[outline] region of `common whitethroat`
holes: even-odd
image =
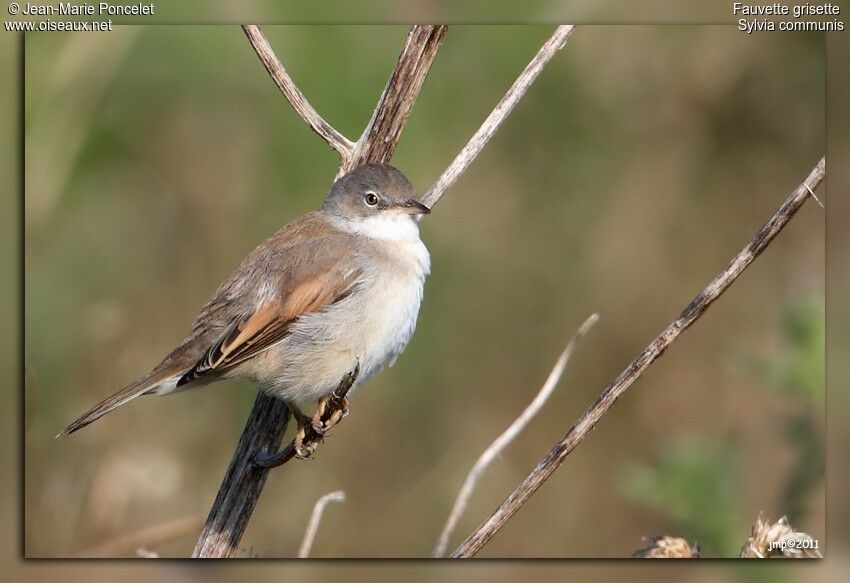
[[[430,270],[430,256],[419,236],[417,218],[431,210],[416,199],[413,186],[401,172],[385,163],[362,166],[336,180],[320,209],[292,221],[254,249],[224,281],[200,312],[188,336],[148,373],[96,405],[71,424],[60,435],[70,434],[143,394],[168,394],[236,376],[253,380],[262,391],[284,400],[300,424],[295,445],[311,420],[298,409],[299,402],[318,401],[317,412],[348,373],[359,370],[352,389],[396,360],[414,333],[423,292],[424,281]]]

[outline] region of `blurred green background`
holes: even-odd
[[[450,546],[455,547],[533,467],[606,384],[737,252],[823,154],[824,46],[821,34],[745,35],[728,26],[589,26],[578,29],[474,164],[421,226],[434,260],[416,335],[401,359],[355,396],[351,414],[311,461],[272,472],[242,544],[248,556],[293,557],[316,498],[343,489],[348,500],[328,508],[314,547],[314,557],[416,557],[429,555],[461,484],[475,459],[533,397],[570,334],[593,311],[602,319],[582,343],[549,406],[485,474]],[[80,553],[144,528],[178,521],[190,526],[152,549],[163,556],[187,556],[215,493],[255,394],[250,385],[235,382],[162,398],[143,398],[68,439],[52,437],[81,411],[150,367],[186,333],[198,309],[242,256],[282,224],[318,206],[338,167],[335,154],[303,124],[283,100],[237,26],[138,26],[103,34],[29,34],[26,40],[26,288],[25,553],[32,558]],[[698,542],[707,556],[734,556],[761,510],[823,540],[823,210],[810,203],[734,287],[656,364],[481,554],[490,557],[613,557],[630,555],[645,535],[672,534]],[[552,27],[452,26],[392,161],[423,191],[437,178],[549,34]],[[323,116],[353,140],[368,120],[407,31],[401,26],[268,26],[264,32],[302,90]]]

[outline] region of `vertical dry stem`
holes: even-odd
[[[261,392],[257,397],[212,507],[192,555],[196,558],[232,557],[238,549],[239,542],[265,483],[269,470],[253,463],[256,456],[274,454],[279,447],[289,419],[290,413],[284,402]]]
[[[368,162],[386,162],[392,156],[403,128],[446,31],[446,26],[419,25],[412,27],[398,61],[369,124],[356,148],[319,116],[290,79],[259,27],[246,24],[245,33],[267,70],[292,106],[311,128],[341,154],[341,167],[353,168]],[[270,457],[277,453],[289,418],[289,413],[283,401],[259,393],[193,553],[193,557],[230,557],[234,555],[264,485],[269,469],[254,463],[254,459]]]
[[[252,25],[244,25],[246,36],[271,76],[291,105],[310,127],[341,155],[340,174],[370,162],[388,162],[393,154],[404,127],[447,30],[445,25],[418,25],[411,28],[403,49],[370,121],[357,143],[353,144],[327,123],[309,104],[293,82],[259,28]],[[289,418],[288,412],[283,402],[260,393],[257,398],[192,557],[228,557],[233,556],[267,477],[268,468],[260,467],[254,460],[276,455]],[[564,44],[572,31],[572,26],[560,26],[551,36],[453,163],[429,192],[431,203],[435,202],[468,166],[486,144],[522,96],[526,93],[545,65]]]

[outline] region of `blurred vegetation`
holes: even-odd
[[[736,492],[740,491],[738,462],[733,448],[721,445],[696,436],[684,436],[661,448],[657,462],[653,465],[635,465],[627,467],[623,480],[623,492],[635,501],[648,505],[656,511],[668,516],[678,525],[691,543],[698,545],[705,556],[724,557],[734,556],[745,539],[748,528],[746,521],[735,513]],[[672,531],[673,535],[680,536],[678,531]]]
[[[736,556],[755,517],[740,516],[737,511],[742,467],[733,444],[714,443],[709,436],[686,435],[678,437],[662,449],[655,464],[628,464],[622,475],[621,489],[630,498],[670,517],[679,527],[671,533],[698,542],[706,556],[723,557]],[[788,405],[788,412],[779,418],[766,440],[784,440],[794,452],[795,460],[782,488],[779,507],[793,524],[803,521],[809,509],[813,487],[823,486],[824,468],[823,424],[825,341],[825,308],[822,294],[786,308],[783,319],[784,346],[780,356],[762,363],[760,371],[767,380],[765,387],[780,393]]]
[[[823,154],[824,45],[821,34],[746,35],[722,26],[586,26],[576,32],[475,163],[421,226],[434,260],[417,331],[406,353],[353,398],[351,414],[312,462],[273,473],[243,542],[258,556],[293,556],[316,498],[342,488],[348,499],[323,520],[314,556],[427,556],[472,462],[533,396],[569,335],[593,311],[602,319],[578,352],[548,408],[487,473],[457,531],[458,538],[475,526],[518,483],[601,389],[740,248]],[[186,333],[195,314],[220,281],[253,246],[291,219],[318,206],[336,171],[336,156],[291,112],[236,26],[118,27],[112,34],[31,34],[26,38],[26,428],[25,549],[31,557],[73,553],[126,533],[208,510],[255,393],[245,383],[226,383],[201,391],[138,401],[68,439],[53,440],[55,433],[83,409],[149,368]],[[823,210],[808,204],[754,266],[613,410],[559,472],[487,547],[482,556],[628,556],[644,536],[673,530],[713,501],[727,504],[700,543],[724,539],[728,513],[742,518],[790,513],[784,484],[800,460],[823,457],[813,441],[776,439],[778,429],[805,422],[819,436],[822,404],[814,401],[790,415],[788,390],[803,390],[824,359],[799,343],[799,363],[786,358],[786,314],[823,290]],[[547,26],[452,26],[393,159],[421,191],[437,178],[552,30]],[[400,26],[268,26],[265,33],[309,100],[335,127],[354,139],[369,118],[407,30]],[[673,497],[679,518],[640,503],[651,494],[621,491],[617,473],[620,461],[659,459],[642,477],[645,486]],[[808,509],[796,527],[823,537],[822,493],[812,487],[800,502]],[[188,555],[195,532],[155,549],[164,556]],[[751,354],[775,364],[754,375],[731,363]],[[704,437],[704,444],[674,445],[684,434]],[[704,478],[688,499],[681,486]]]
[[[808,510],[812,489],[816,486],[823,486],[825,465],[824,429],[825,378],[825,304],[822,294],[787,308],[783,322],[787,346],[783,358],[765,363],[771,382],[766,385],[785,396],[789,402],[789,408],[784,419],[779,425],[778,437],[785,439],[794,450],[796,459],[793,470],[786,484],[782,497],[784,509],[792,522],[803,518]]]
[[[823,295],[819,295],[803,299],[797,304],[786,307],[782,319],[785,347],[782,357],[767,361],[762,364],[762,370],[768,377],[770,389],[779,391],[794,401],[797,409],[806,412],[818,412],[824,404],[825,371],[824,367],[825,353],[825,305]]]

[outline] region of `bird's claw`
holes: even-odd
[[[300,459],[311,459],[315,451],[324,440],[324,436],[343,418],[349,414],[349,403],[346,395],[353,385],[359,374],[359,360],[353,370],[344,376],[336,390],[326,397],[319,400],[313,418],[307,416],[293,403],[287,404],[291,413],[297,424],[296,432],[292,442],[284,449],[272,454],[265,453],[256,455],[254,462],[257,466],[266,469],[277,467],[285,463],[293,457]]]
[[[344,396],[340,398],[333,394],[319,400],[313,417],[311,423],[312,428],[318,435],[323,436],[327,434],[329,430],[339,423],[341,419],[348,415],[350,410],[348,399]]]
[[[314,428],[309,424],[299,425],[296,431],[294,438],[293,445],[296,458],[304,460],[311,459],[315,451],[323,440],[323,436],[312,430]]]

